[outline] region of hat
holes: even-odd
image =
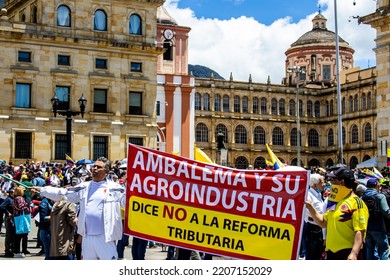
[[[345,167],[341,167],[335,171],[332,172],[327,174],[328,177],[335,178],[341,180],[345,179],[348,180],[355,180],[354,172],[351,170]]]
[[[370,179],[366,182],[366,186],[367,188],[371,188],[376,187],[378,181],[377,180],[377,179],[372,178]]]
[[[72,182],[77,182],[78,180],[78,178],[77,177],[73,177],[72,180]]]
[[[367,187],[365,186],[366,185],[360,184],[356,187],[356,192],[359,193],[363,194],[367,189]]]

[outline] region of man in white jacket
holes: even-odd
[[[78,233],[83,237],[82,244],[82,259],[87,260],[112,260],[117,259],[116,241],[121,239],[123,230],[120,207],[125,207],[125,188],[105,178],[110,170],[110,163],[108,159],[100,156],[95,162],[92,168],[92,181],[84,182],[74,187],[66,188],[47,187],[37,188],[43,196],[52,200],[57,201],[63,198],[68,201],[80,204],[80,210],[78,218]]]

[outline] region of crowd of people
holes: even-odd
[[[0,233],[5,227],[5,258],[23,258],[30,253],[27,246],[28,234],[16,234],[13,218],[24,213],[30,213],[38,227],[37,246],[41,247],[40,255],[44,255],[44,260],[105,260],[124,259],[124,251],[129,243],[129,236],[123,233],[125,201],[126,168],[121,168],[121,161],[116,161],[112,166],[108,159],[100,157],[92,164],[70,165],[52,164],[29,161],[17,166],[3,163],[0,170],[0,185],[1,189],[0,204]],[[363,259],[372,260],[376,259],[385,260],[389,258],[390,222],[390,182],[387,178],[368,177],[361,169],[350,170],[344,164],[326,169],[317,167],[311,169],[306,201],[300,255],[300,259],[313,260],[327,259],[332,260]],[[166,260],[179,259],[199,259],[211,260],[213,256],[205,253],[168,246]],[[132,260],[144,260],[147,247],[156,246],[154,242],[133,237],[131,250]]]

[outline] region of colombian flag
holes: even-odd
[[[390,148],[387,148],[387,166],[390,166]]]
[[[212,163],[213,165],[213,161],[208,157],[206,153],[205,153],[200,149],[198,147],[194,146],[194,158],[197,162],[198,161],[206,163]]]
[[[266,147],[269,155],[271,159],[271,161],[273,165],[274,170],[275,170],[285,167],[285,166],[277,157],[272,151],[269,147],[267,143],[266,146]]]
[[[65,154],[66,156],[66,165],[72,166],[76,163],[74,161],[69,155]]]

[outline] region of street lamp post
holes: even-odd
[[[305,68],[298,66],[288,67],[288,72],[294,72],[296,76],[296,107],[297,113],[296,111],[297,117],[297,166],[301,166],[301,143],[300,124],[300,115],[299,96],[299,83],[300,77],[299,77],[301,73],[306,73]]]
[[[70,106],[70,94],[68,91],[68,108],[65,110],[58,110],[58,106],[60,101],[58,97],[57,97],[55,93],[51,100],[54,117],[58,114],[66,117],[66,140],[67,138],[66,145],[66,154],[71,157],[72,157],[71,137],[72,129],[72,117],[81,114],[82,118],[84,117],[85,109],[85,108],[87,101],[83,94],[82,95],[78,100],[79,105],[80,107],[80,111],[71,111]]]

